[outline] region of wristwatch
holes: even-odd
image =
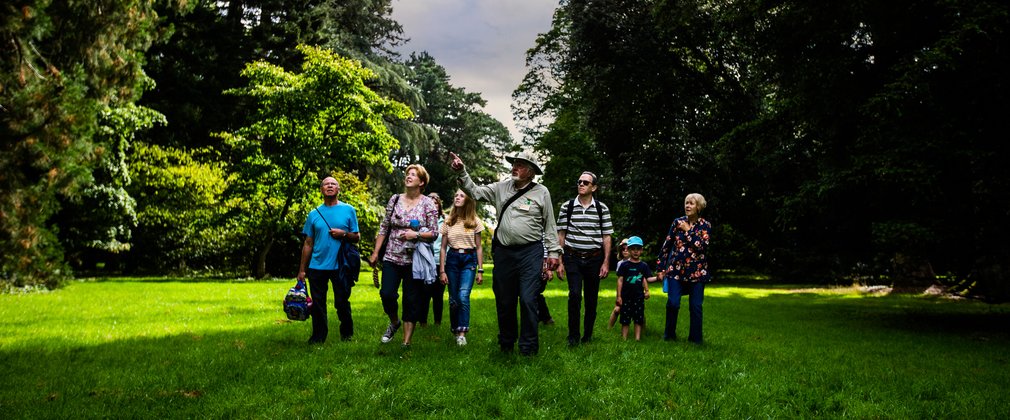
[[[477,269],[477,273],[484,273],[484,269],[480,268],[482,269]]]

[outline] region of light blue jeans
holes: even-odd
[[[451,328],[454,333],[469,331],[470,319],[470,296],[474,284],[477,265],[477,257],[475,253],[462,253],[448,248],[446,257],[445,272],[448,280],[449,292],[449,311]]]

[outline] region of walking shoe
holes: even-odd
[[[391,341],[394,335],[400,327],[401,323],[399,320],[396,324],[390,323],[381,338],[381,343],[387,343]]]
[[[456,339],[458,346],[466,346],[467,342],[466,337],[464,336],[457,336],[457,339]]]

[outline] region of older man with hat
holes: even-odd
[[[537,300],[542,282],[549,278],[549,272],[556,269],[561,249],[558,239],[551,197],[547,188],[532,181],[534,176],[544,174],[534,158],[529,152],[521,152],[505,159],[512,164],[511,179],[481,186],[476,185],[467,173],[464,163],[455,153],[451,153],[452,159],[451,166],[457,172],[461,188],[475,200],[491,202],[497,210],[498,222],[492,241],[492,251],[495,263],[492,288],[495,295],[499,330],[499,344],[503,352],[511,352],[517,340],[520,353],[524,355],[535,355],[539,351]],[[520,309],[518,326],[515,312],[517,303]]]

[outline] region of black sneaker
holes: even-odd
[[[386,343],[390,342],[402,323],[398,321],[395,325],[391,323],[389,323],[386,330],[381,338],[381,343]]]

